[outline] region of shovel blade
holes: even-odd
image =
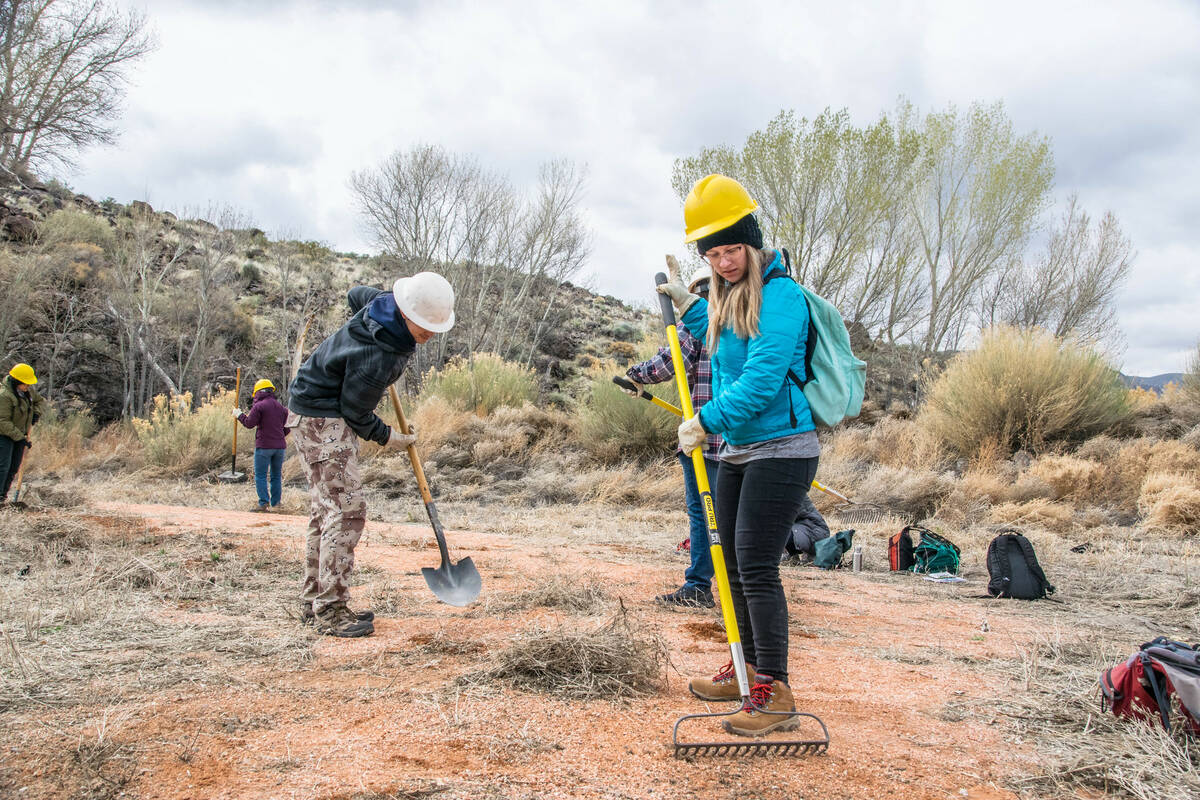
[[[443,562],[438,568],[422,568],[422,573],[430,589],[441,602],[456,606],[467,606],[479,596],[481,589],[481,577],[471,558],[466,557],[456,563]]]
[[[217,476],[218,481],[225,483],[241,483],[246,481],[247,477],[245,473],[237,472],[224,472]]]

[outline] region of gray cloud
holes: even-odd
[[[1200,186],[1200,48],[1200,9],[1188,2],[1090,3],[1083,15],[1073,3],[1018,1],[1002,7],[936,2],[813,5],[761,0],[740,3],[618,0],[593,7],[540,0],[489,3],[184,0],[154,0],[147,10],[160,35],[161,49],[136,73],[120,146],[87,153],[73,184],[91,194],[183,206],[223,200],[245,209],[262,225],[359,251],[368,249],[345,184],[349,173],[420,141],[477,154],[482,162],[531,187],[539,162],[562,156],[589,165],[587,213],[595,229],[595,255],[587,267],[598,290],[634,301],[652,299],[648,286],[666,251],[682,254],[680,206],[669,185],[672,160],[712,144],[737,144],[784,108],[812,118],[825,107],[846,108],[862,124],[893,108],[901,94],[925,110],[1002,99],[1019,131],[1035,130],[1054,139],[1060,196],[1075,189],[1094,216],[1113,209],[1140,253],[1121,305],[1128,372],[1173,371],[1197,334]]]

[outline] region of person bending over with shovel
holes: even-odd
[[[45,401],[33,387],[37,382],[36,374],[30,364],[18,363],[11,369],[0,387],[0,487],[0,505],[5,504],[12,484],[18,473],[26,450],[32,447],[29,432],[43,412]]]
[[[280,505],[282,482],[281,471],[286,451],[286,437],[288,430],[285,426],[289,411],[275,397],[275,387],[271,381],[264,378],[256,382],[253,388],[251,410],[244,414],[237,408],[233,408],[233,416],[244,427],[256,429],[254,460],[254,477],[258,500],[257,511],[265,512]]]
[[[779,252],[763,249],[762,233],[753,212],[758,207],[740,183],[719,174],[698,180],[685,202],[686,241],[694,243],[714,273],[708,301],[690,293],[673,268],[671,280],[657,289],[671,298],[692,335],[707,339],[713,374],[713,398],[678,430],[680,449],[687,454],[702,446],[709,434],[721,434],[724,440],[713,498],[719,536],[728,566],[731,598],[737,621],[749,672],[754,675],[748,703],[724,724],[731,733],[754,736],[791,725],[791,717],[760,714],[758,710],[795,711],[788,679],[788,612],[778,565],[802,501],[816,473],[820,448],[809,406],[802,391],[787,378],[789,369],[804,380],[808,309],[796,282],[787,278]],[[694,695],[708,700],[733,700],[741,697],[732,665],[728,665],[711,678],[693,678],[688,686]]]
[[[709,549],[708,530],[700,495],[694,474],[691,456],[676,450],[684,472],[686,501],[690,525],[688,545],[690,560],[683,586],[675,591],[655,598],[661,603],[696,608],[713,608],[714,602],[711,587],[714,569]],[[703,341],[693,336],[684,325],[678,324],[677,329],[693,406],[697,410],[711,399],[711,369],[707,350]],[[669,348],[663,347],[649,360],[628,368],[626,375],[634,385],[634,390],[622,389],[635,398],[644,395],[643,385],[666,382],[674,379],[674,366]],[[709,435],[705,443],[705,461],[710,485],[715,485],[718,465],[718,453],[722,441],[720,435]],[[702,298],[707,298],[712,270],[703,266],[690,280],[687,289]]]
[[[325,340],[302,365],[289,388],[287,428],[295,433],[293,439],[306,469],[311,499],[305,570],[300,599],[302,622],[314,621],[319,632],[338,637],[363,637],[374,632],[372,611],[355,612],[349,608],[349,578],[354,562],[354,550],[365,526],[366,508],[357,461],[358,438],[373,441],[390,449],[405,449],[416,437],[388,427],[374,412],[386,391],[402,374],[416,346],[454,327],[454,292],[446,278],[428,271],[397,280],[391,293],[364,286],[352,288],[347,297],[353,316],[343,327]]]

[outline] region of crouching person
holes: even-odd
[[[363,286],[351,289],[347,297],[353,316],[343,327],[325,340],[302,365],[289,389],[287,426],[306,470],[311,500],[305,568],[300,600],[302,620],[315,622],[320,633],[341,637],[367,636],[374,632],[372,611],[355,612],[349,606],[349,581],[354,562],[354,551],[365,525],[366,507],[357,461],[359,437],[393,449],[404,449],[416,439],[389,427],[374,412],[389,386],[401,376],[416,346],[454,327],[454,293],[447,279],[428,271],[397,280],[391,293]]]

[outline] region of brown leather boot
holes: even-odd
[[[733,663],[730,661],[721,668],[716,675],[711,678],[693,678],[689,683],[689,690],[695,696],[701,699],[712,701],[727,701],[740,700],[741,696]],[[752,676],[756,673],[754,665],[746,663],[747,676]]]
[[[799,722],[795,717],[763,713],[763,711],[776,712],[788,712],[795,711],[794,697],[788,685],[767,675],[756,674],[749,702],[745,704],[741,710],[723,723],[727,732],[745,736],[761,736],[776,730],[782,731],[794,728]]]
[[[342,638],[355,638],[370,635],[374,633],[373,621],[359,621],[353,612],[348,609],[345,603],[333,603],[316,614],[316,631],[321,634]]]

